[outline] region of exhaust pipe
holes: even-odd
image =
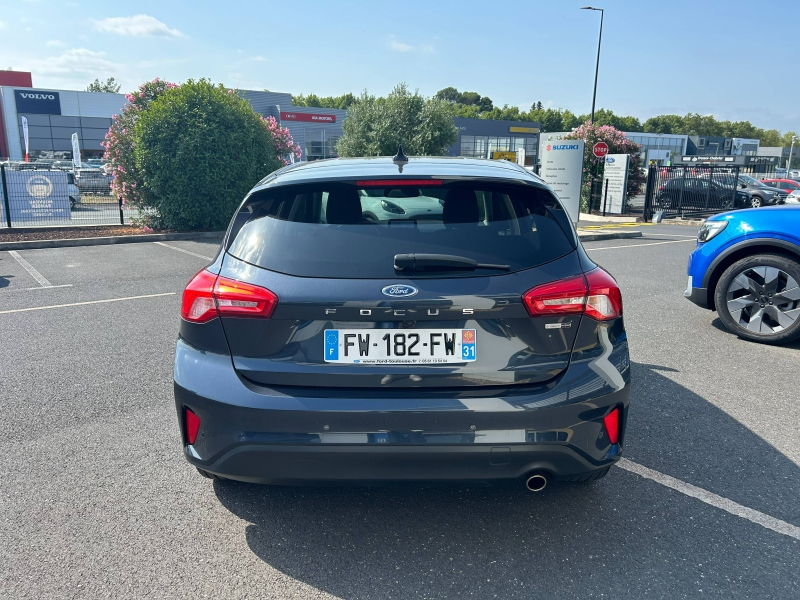
[[[540,492],[544,490],[547,484],[547,478],[543,475],[538,473],[530,476],[526,479],[525,485],[528,490],[532,492]]]

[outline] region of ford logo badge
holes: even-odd
[[[415,295],[418,293],[418,289],[411,285],[399,284],[395,284],[384,287],[381,291],[385,295],[391,297],[410,297]]]

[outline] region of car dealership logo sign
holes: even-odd
[[[21,91],[20,95],[22,98],[29,99],[53,100],[57,97],[53,94],[25,93]]]
[[[410,297],[415,295],[418,293],[418,289],[411,285],[399,284],[395,284],[384,287],[381,291],[385,295],[391,297]]]
[[[26,184],[26,188],[31,197],[40,199],[45,198],[51,195],[53,191],[53,185],[51,181],[48,177],[41,175],[36,175],[29,179]]]
[[[562,144],[558,145],[548,145],[547,148],[548,151],[553,150],[579,150],[580,146],[577,144]]]

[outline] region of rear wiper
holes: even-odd
[[[398,271],[412,271],[435,270],[449,269],[464,270],[487,269],[509,271],[510,265],[492,264],[483,264],[469,258],[454,255],[440,254],[412,254],[396,254],[394,257],[394,268]]]

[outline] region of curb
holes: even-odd
[[[578,233],[578,236],[581,242],[600,241],[606,240],[625,239],[638,238],[643,236],[642,231],[614,231],[616,232],[602,233],[598,232],[586,233]]]
[[[139,243],[161,241],[206,239],[223,238],[226,232],[186,232],[184,233],[147,234],[138,235],[61,239],[4,242],[0,242],[0,251],[55,248],[85,246],[112,245],[118,244]]]
[[[692,220],[662,220],[658,225],[669,225],[690,226],[694,226],[698,227],[702,225],[705,220],[701,219],[698,220],[694,219]]]

